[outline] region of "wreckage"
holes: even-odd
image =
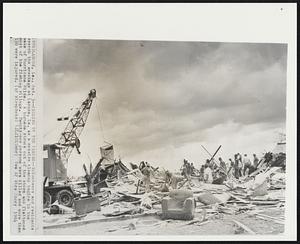
[[[244,221],[239,220],[239,216],[257,219],[263,221],[268,221],[284,227],[284,212],[285,200],[284,196],[285,182],[285,160],[283,151],[279,153],[267,152],[260,160],[258,168],[252,174],[236,179],[229,179],[221,184],[207,184],[200,181],[198,177],[192,177],[193,187],[188,187],[183,179],[174,187],[166,181],[166,171],[159,169],[151,172],[151,192],[145,193],[145,186],[142,181],[143,177],[139,168],[131,169],[125,168],[117,172],[115,161],[110,164],[110,171],[104,180],[105,184],[98,186],[101,181],[101,173],[106,168],[101,168],[102,158],[94,169],[86,174],[93,178],[97,169],[100,174],[100,181],[94,181],[91,185],[95,188],[74,202],[73,207],[67,210],[58,206],[59,212],[64,217],[59,224],[47,223],[45,229],[50,231],[61,226],[71,226],[76,223],[87,224],[91,222],[102,222],[106,219],[113,220],[122,217],[138,218],[150,216],[157,221],[155,225],[159,227],[164,223],[174,223],[172,221],[187,221],[186,226],[204,226],[223,218],[231,220],[235,229],[235,234],[241,233],[256,234],[252,226],[246,226]],[[140,226],[137,221],[126,228],[133,231]],[[280,211],[279,215],[273,216],[266,211]],[[108,232],[113,231],[109,228]]]
[[[214,159],[221,146],[212,155],[205,149],[210,156],[210,160],[215,166],[216,175],[212,184],[204,183],[199,170],[193,171],[189,180],[181,175],[159,167],[149,166],[150,191],[146,191],[145,176],[140,166],[130,162],[130,169],[120,159],[116,160],[114,156],[114,146],[109,143],[99,148],[101,156],[94,168],[92,164],[88,166],[83,164],[85,175],[76,181],[61,184],[55,183],[44,188],[44,192],[48,192],[52,196],[56,194],[49,192],[57,186],[56,197],[44,205],[44,227],[46,231],[57,230],[61,227],[67,228],[94,223],[130,218],[139,218],[152,216],[159,231],[160,226],[167,223],[177,225],[179,221],[185,221],[184,226],[195,227],[204,226],[221,219],[232,221],[234,228],[234,234],[244,233],[255,234],[260,230],[254,230],[241,221],[238,216],[244,216],[243,220],[253,218],[278,224],[284,227],[284,215],[285,199],[284,195],[286,158],[285,149],[281,146],[272,152],[267,152],[261,157],[255,170],[249,174],[239,178],[229,177],[226,170],[225,176],[218,173],[220,166]],[[70,192],[72,188],[72,203],[60,200],[58,192],[66,190]],[[139,228],[138,221],[131,223],[127,226],[120,228],[129,231],[134,231]],[[103,232],[118,232],[118,228],[112,230],[103,228]],[[275,217],[268,214],[270,210],[278,211]],[[77,148],[76,143],[77,137],[69,144]],[[61,150],[62,143],[50,150]],[[89,93],[90,105],[95,93]],[[52,216],[61,216],[55,223]],[[57,170],[66,173],[60,168],[62,164],[54,164],[59,166]]]

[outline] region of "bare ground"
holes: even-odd
[[[70,226],[48,229],[44,229],[44,234],[49,235],[230,235],[239,234],[237,235],[249,234],[231,220],[236,220],[249,228],[257,234],[266,235],[282,234],[284,231],[284,225],[277,223],[270,219],[266,220],[257,218],[255,215],[250,215],[246,212],[238,215],[220,214],[209,217],[207,222],[197,222],[193,224],[189,221],[173,220],[162,220],[157,216],[150,216],[139,218],[132,218],[123,220],[104,222],[87,223],[79,226]],[[275,217],[284,215],[284,209],[272,210],[266,210],[261,213]],[[197,213],[195,216],[194,220],[201,219],[201,214]]]

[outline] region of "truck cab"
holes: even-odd
[[[61,151],[62,147],[56,144],[48,144],[43,146],[44,185],[43,207],[46,208],[48,207],[57,200],[59,204],[69,207],[72,207],[74,199],[78,194],[76,194],[73,188],[67,181],[67,170],[61,158]]]

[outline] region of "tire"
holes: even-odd
[[[50,206],[51,202],[51,194],[50,196],[49,192],[44,191],[43,198],[43,208],[48,208]]]
[[[74,197],[72,192],[68,190],[62,190],[58,192],[57,195],[56,199],[57,199],[59,204],[64,206],[71,207],[72,207],[73,203]]]

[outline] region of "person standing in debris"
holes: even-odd
[[[148,163],[144,163],[142,169],[141,167],[141,171],[143,175],[142,181],[145,185],[145,192],[149,192],[150,190],[150,181],[151,183],[150,175],[151,171],[150,173],[150,165],[149,167]]]
[[[256,155],[257,154],[253,154],[253,158],[254,156],[253,161],[253,163],[252,161],[249,169],[249,175],[253,173],[257,168],[259,160]]]
[[[226,164],[221,157],[219,157],[219,161],[220,165],[219,170],[218,174],[219,172],[219,177],[223,179],[223,181],[226,180],[227,176],[227,169]]]
[[[204,176],[204,182],[207,183],[212,183],[213,181],[212,171],[210,167],[211,166],[205,165]]]
[[[243,174],[245,177],[247,170],[248,168],[248,174],[250,174],[251,168],[251,162],[247,155],[248,154],[244,154],[243,161],[243,167],[244,165],[243,170]]]
[[[229,179],[231,179],[235,177],[234,163],[230,157],[229,160],[229,168],[227,172],[227,175]]]
[[[187,173],[188,177],[190,177],[192,173],[192,167],[191,163],[187,162]]]
[[[188,169],[186,168],[188,168],[187,164],[187,160],[185,159],[184,158],[182,169],[182,173],[181,171],[182,177],[183,175],[186,179],[187,177],[187,173]]]
[[[205,166],[210,166],[210,160],[208,159],[206,159]]]
[[[226,173],[227,172],[227,168],[226,164],[220,156],[219,158],[220,166],[220,170]]]
[[[243,162],[242,157],[240,153],[237,153],[238,167],[238,171],[239,177],[242,177],[243,176],[242,172],[243,174]]]
[[[191,174],[192,176],[195,172],[195,168],[192,162],[190,166],[191,170]]]
[[[114,167],[112,173],[113,176],[117,176],[117,178],[118,182],[121,178],[120,170],[119,165],[121,161],[120,158],[118,162],[115,160],[114,161]]]
[[[186,181],[187,181],[189,186],[191,186],[191,167],[189,162],[185,159],[184,158],[184,162],[183,175],[185,179],[186,177]]]
[[[200,169],[200,174],[199,181],[204,181],[204,175],[205,165],[202,165]]]
[[[253,164],[254,170],[256,170],[259,162],[258,156],[257,158],[256,154],[253,154]]]
[[[234,174],[236,179],[239,179],[240,175],[239,164],[238,154],[235,154],[234,157]]]

